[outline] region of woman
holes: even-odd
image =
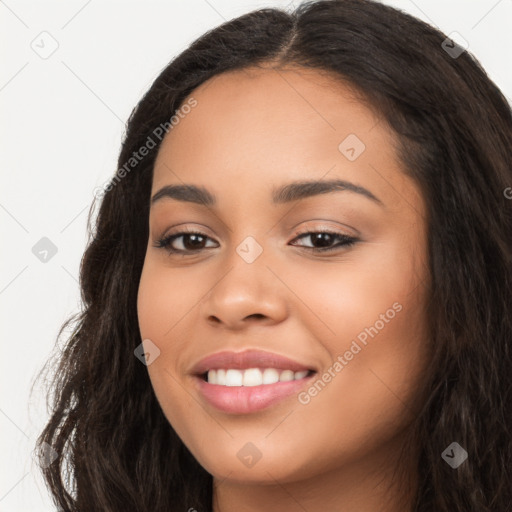
[[[273,8],[252,12],[208,32],[169,64],[132,112],[114,178],[98,195],[102,199],[94,234],[82,261],[81,276],[84,310],[64,350],[56,376],[53,414],[38,443],[52,446],[59,456],[42,470],[56,501],[64,510],[141,511],[317,510],[452,511],[512,511],[512,453],[511,304],[512,204],[507,193],[512,182],[512,114],[506,100],[472,56],[440,32],[410,16],[373,1],[330,0],[304,3],[292,15]]]

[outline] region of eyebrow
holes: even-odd
[[[383,202],[367,189],[363,187],[344,180],[334,179],[332,180],[306,181],[298,181],[292,182],[277,188],[274,187],[272,193],[272,203],[276,205],[299,200],[322,194],[340,191],[347,191],[355,193],[367,198],[383,206]],[[190,202],[206,206],[213,206],[217,204],[217,199],[215,195],[202,186],[197,186],[190,184],[184,184],[182,185],[169,185],[162,187],[159,191],[155,193],[151,200],[151,204],[154,204],[158,201],[164,198],[171,198],[179,201]]]

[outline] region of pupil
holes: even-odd
[[[184,245],[187,247],[188,244],[188,248],[197,249],[197,248],[201,248],[202,240],[200,239],[204,238],[200,235],[192,234],[188,235],[186,235]],[[186,243],[187,240],[193,243]]]
[[[319,246],[322,247],[329,246],[332,242],[332,235],[328,233],[318,233],[314,235],[313,235],[316,242],[318,243],[319,241]]]

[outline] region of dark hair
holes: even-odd
[[[127,173],[125,165],[159,125],[164,127],[195,88],[218,73],[263,65],[275,68],[294,65],[325,72],[351,85],[397,134],[397,152],[408,174],[419,186],[427,205],[429,280],[427,308],[428,334],[432,348],[420,411],[412,426],[409,441],[419,448],[414,463],[420,477],[413,512],[503,512],[512,510],[512,442],[509,429],[512,424],[512,203],[505,192],[512,184],[512,113],[506,99],[469,52],[451,53],[441,32],[405,13],[370,0],[330,0],[304,3],[291,13],[276,9],[260,9],[230,21],[204,34],[165,68],[131,114],[119,158],[119,170],[105,192],[81,266],[82,312],[65,323],[59,334],[72,325],[72,331],[60,355],[51,396],[51,416],[37,443],[40,450],[46,442],[59,454],[51,465],[41,463],[42,471],[56,503],[66,511],[127,511],[212,510],[212,476],[196,461],[165,418],[155,396],[145,367],[133,354],[140,341],[136,301],[148,236],[148,218],[153,166],[160,142]],[[454,470],[440,456],[452,442],[457,442],[470,454],[467,461]]]

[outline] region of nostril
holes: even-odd
[[[265,315],[261,314],[252,314],[247,317],[248,318],[265,318]]]

